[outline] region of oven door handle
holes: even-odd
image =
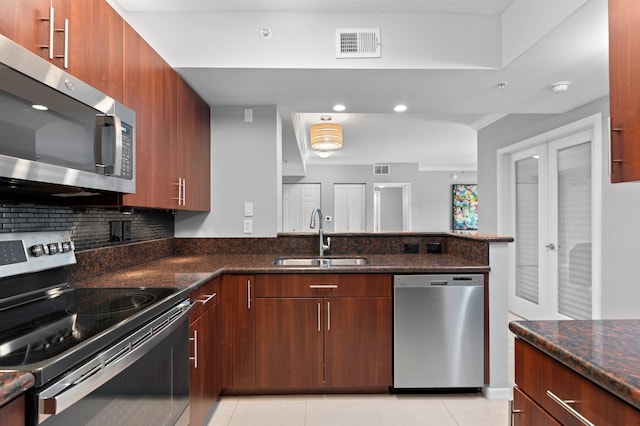
[[[41,423],[48,416],[58,414],[83,398],[123,371],[152,350],[164,339],[183,324],[188,318],[189,313],[193,305],[186,301],[174,307],[146,325],[141,329],[95,357],[91,360],[42,391],[38,396],[39,415]]]

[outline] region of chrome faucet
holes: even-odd
[[[319,221],[319,254],[321,257],[324,256],[324,251],[330,249],[330,237],[327,237],[327,245],[324,244],[324,217],[322,212],[319,207],[314,209],[311,216],[310,227],[312,229],[314,229],[316,224],[316,214],[318,215]]]

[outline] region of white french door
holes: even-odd
[[[592,319],[593,281],[592,261],[593,255],[593,220],[592,131],[583,131],[511,153],[509,161],[509,228],[516,240],[511,249],[510,309],[516,314],[528,319]]]

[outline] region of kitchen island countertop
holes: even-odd
[[[518,337],[635,407],[640,410],[640,320],[632,319],[628,320],[576,320],[554,321],[514,321],[509,324],[509,328]]]

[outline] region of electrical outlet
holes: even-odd
[[[111,221],[109,222],[110,228],[110,241],[113,242],[117,242],[122,241],[122,232],[123,230],[121,221]]]
[[[132,222],[130,221],[122,221],[122,241],[130,241],[132,238],[131,233],[132,235]]]
[[[436,242],[431,242],[433,243],[427,243],[427,253],[441,253],[441,244]]]
[[[243,231],[245,234],[249,234],[253,232],[252,225],[252,219],[244,219],[243,224]]]
[[[415,243],[405,243],[404,246],[404,253],[419,253],[419,244]]]

